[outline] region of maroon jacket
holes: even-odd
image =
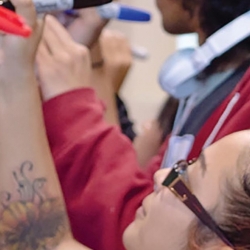
[[[50,100],[44,104],[45,121],[48,135],[57,170],[62,187],[74,235],[80,242],[95,250],[123,250],[122,235],[124,230],[133,219],[136,211],[144,197],[153,191],[152,175],[160,166],[167,143],[167,139],[162,147],[159,154],[153,158],[148,167],[146,173],[140,170],[133,147],[129,139],[121,133],[118,127],[112,127],[106,124],[103,118],[104,108],[101,102],[97,99],[93,90],[89,89],[79,89],[64,94]],[[197,136],[191,153],[190,158],[197,156],[208,137],[235,93],[240,93],[240,98],[235,105],[213,141],[233,132],[250,128],[250,69],[232,92],[215,111],[200,130]]]

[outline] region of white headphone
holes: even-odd
[[[195,80],[195,76],[207,67],[213,59],[221,55],[246,38],[250,35],[250,10],[235,19],[210,36],[203,45],[195,49],[188,49],[180,50],[169,58],[163,65],[159,75],[159,83],[164,90],[173,96],[180,99],[181,98],[186,97],[195,91],[199,84],[199,81]]]

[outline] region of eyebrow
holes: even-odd
[[[205,155],[204,154],[202,150],[198,158],[198,160],[199,160],[202,171],[202,175],[203,177],[205,173],[207,168]]]

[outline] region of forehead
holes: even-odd
[[[247,145],[242,147],[242,149],[239,154],[239,157],[238,157],[236,165],[238,170],[239,170],[239,174],[240,172],[242,177],[242,174],[246,173],[246,171],[248,171],[250,164],[250,143],[248,144]]]
[[[194,165],[194,171],[190,173],[191,175],[192,184],[195,192],[199,199],[210,208],[217,204],[220,197],[221,193],[224,189],[226,181],[230,181],[233,185],[238,183],[250,162],[250,153],[249,155],[250,147],[250,132],[245,131],[243,132],[239,132],[225,137],[212,145],[203,151],[204,158],[200,157],[198,162]],[[206,166],[205,174],[204,172],[204,168],[201,167],[202,164]]]
[[[238,163],[249,160],[249,154],[248,154],[250,150],[250,131],[248,130],[244,130],[246,131],[242,131],[234,133],[223,138],[218,141],[205,150],[206,155],[209,155],[205,158],[210,157],[216,157],[216,159],[221,159],[225,158],[226,161],[232,160],[236,163],[237,161]]]
[[[212,166],[216,165],[216,168],[222,169],[222,175],[223,174],[228,174],[232,176],[238,175],[246,166],[246,165],[250,163],[250,130],[245,131],[237,132],[227,136],[217,142],[213,145],[206,149],[204,153],[206,162],[207,164]],[[225,171],[229,173],[223,173]]]

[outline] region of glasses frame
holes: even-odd
[[[182,172],[184,168],[185,169],[195,161],[188,162],[185,160],[180,160],[175,164],[173,168],[165,179],[162,183],[163,186],[168,187],[170,191],[188,207],[200,220],[200,221],[216,234],[225,244],[233,248],[232,244],[225,235],[223,231],[216,223],[213,219],[204,208],[197,198],[196,197],[191,191],[188,187],[183,180],[181,176],[180,169]]]

